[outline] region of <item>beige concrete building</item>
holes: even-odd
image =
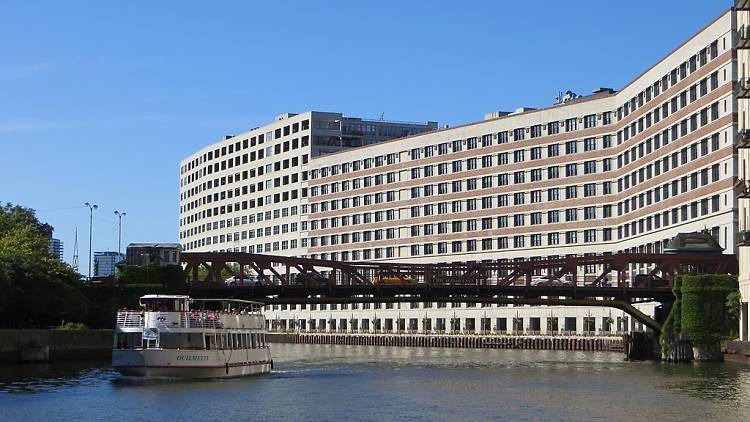
[[[736,44],[735,56],[736,61],[737,123],[738,134],[737,139],[737,151],[739,172],[737,181],[738,201],[738,228],[739,232],[738,241],[739,276],[741,299],[741,309],[739,333],[741,341],[750,341],[749,332],[749,316],[748,305],[750,301],[750,234],[750,181],[750,126],[748,122],[750,107],[750,32],[748,28],[750,24],[750,1],[737,1],[738,9],[735,15],[736,20],[733,27]]]
[[[240,250],[338,260],[430,262],[512,260],[625,251],[659,252],[676,233],[708,229],[727,253],[736,253],[739,204],[735,190],[745,173],[744,162],[738,165],[738,97],[735,85],[746,75],[737,58],[744,53],[738,24],[747,12],[728,10],[617,92],[603,87],[584,97],[568,96],[546,108],[489,113],[483,120],[452,128],[436,129],[436,125],[409,126],[391,136],[356,145],[337,145],[342,116],[316,112],[284,116],[271,125],[210,145],[181,163],[180,240],[185,251]],[[622,312],[609,309],[488,307],[475,308],[427,303],[376,308],[366,305],[322,309],[298,306],[270,308],[266,317],[275,325],[310,330],[341,330],[343,320],[345,330],[382,330],[473,331],[587,332],[608,333],[638,328]],[[307,138],[303,149],[285,146],[294,138]],[[592,266],[581,271],[591,275],[601,270]],[[314,141],[318,132],[327,137],[321,144]],[[632,268],[630,277],[648,269]]]

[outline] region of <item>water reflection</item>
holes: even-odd
[[[90,386],[114,379],[118,376],[110,369],[108,360],[92,360],[90,361],[80,361],[34,364],[0,365],[0,392],[13,393],[34,393],[47,392],[78,386]]]
[[[231,380],[191,381],[167,379],[147,380],[119,376],[103,361],[46,365],[23,365],[0,367],[0,408],[8,410],[1,416],[11,420],[50,418],[76,420],[100,420],[114,414],[129,418],[147,417],[163,410],[166,403],[174,419],[255,418],[273,420],[324,419],[389,419],[482,420],[503,418],[513,420],[621,420],[625,419],[684,420],[690,418],[719,418],[742,421],[750,410],[750,368],[731,364],[676,365],[653,362],[623,362],[621,354],[604,352],[584,352],[424,348],[275,344],[273,350],[276,371],[269,375]]]
[[[750,397],[750,368],[731,363],[702,363],[689,365],[673,365],[663,364],[660,369],[665,375],[666,381],[663,388],[688,396],[699,399],[717,402],[747,402]]]

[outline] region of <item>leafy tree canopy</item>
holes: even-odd
[[[53,228],[48,224],[40,222],[32,209],[7,203],[0,205],[0,327],[45,327],[59,324],[63,321],[80,321],[87,317],[87,301],[78,288],[79,283],[78,275],[71,267],[48,255],[48,246]]]

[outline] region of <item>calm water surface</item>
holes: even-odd
[[[223,420],[227,421],[260,420],[522,420],[533,421],[610,420],[678,421],[695,420],[750,421],[750,368],[727,363],[721,364],[674,365],[657,363],[622,362],[622,355],[616,353],[383,347],[275,344],[272,348],[276,369],[273,374],[251,378],[209,381],[143,380],[124,378],[109,369],[107,362],[0,367],[0,420],[19,421],[53,420]]]

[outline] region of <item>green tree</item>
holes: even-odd
[[[87,301],[79,289],[80,285],[78,275],[67,265],[48,255],[48,245],[52,230],[51,226],[38,220],[33,210],[10,204],[2,204],[0,208],[0,327],[46,327],[59,324],[63,321],[81,322],[87,317]]]

